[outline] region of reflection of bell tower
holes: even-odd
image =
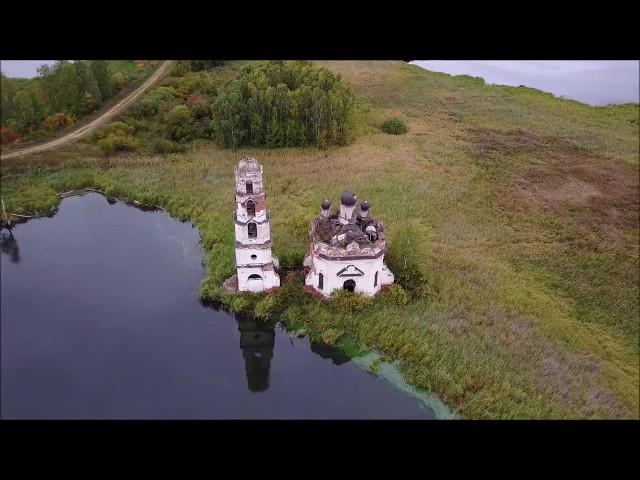
[[[240,347],[243,353],[243,357],[245,361],[245,368],[249,390],[253,392],[259,392],[266,391],[269,387],[270,363],[273,353],[275,334],[275,322],[261,321],[243,314],[237,313],[235,317],[238,323],[240,334]]]

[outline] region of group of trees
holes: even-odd
[[[99,108],[103,102],[114,95],[127,84],[127,79],[122,72],[111,72],[107,61],[96,60],[92,61],[60,61],[52,65],[42,65],[38,70],[38,76],[33,79],[14,79],[1,75],[1,107],[3,134],[3,140],[17,137],[36,131],[51,131],[70,124],[77,118],[87,114]]]
[[[215,139],[221,146],[233,148],[250,146],[274,148],[313,145],[344,144],[350,139],[355,97],[342,78],[323,68],[314,68],[311,63],[298,61],[284,62],[280,61],[252,63],[240,68],[217,61],[178,61],[169,76],[163,79],[160,85],[149,92],[119,119],[124,125],[133,128],[130,132],[105,132],[96,136],[100,148],[107,154],[115,150],[136,150],[142,153],[165,153],[182,150],[187,143],[197,139]]]
[[[238,76],[223,87],[211,104],[213,138],[223,146],[234,148],[247,145],[277,147],[302,146],[312,144],[323,146],[331,143],[344,145],[349,139],[354,100],[354,95],[341,77],[324,68],[314,68],[309,62],[293,61],[276,61],[248,65],[242,68]]]

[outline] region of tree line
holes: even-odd
[[[9,78],[2,74],[1,79],[1,95],[2,137],[3,143],[12,141],[20,137],[28,135],[32,137],[42,136],[74,122],[78,118],[96,110],[107,100],[119,92],[129,82],[127,76],[121,71],[112,72],[108,61],[100,60],[90,61],[59,61],[52,65],[43,65],[38,68],[38,77],[31,79],[23,79]]]
[[[235,78],[222,87],[211,105],[212,117],[211,127],[213,138],[223,146],[234,148],[245,146],[289,147],[313,144],[321,146],[346,143],[350,137],[354,102],[354,95],[341,77],[324,68],[314,68],[310,62],[294,61],[274,61],[245,65]]]

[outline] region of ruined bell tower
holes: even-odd
[[[278,265],[276,258],[272,256],[269,217],[269,213],[266,207],[265,193],[263,182],[263,166],[254,158],[248,157],[241,160],[235,168],[236,193],[235,238],[235,249],[238,289],[240,291],[259,292],[280,286],[280,279],[275,269]]]

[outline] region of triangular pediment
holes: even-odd
[[[365,273],[358,268],[353,265],[348,265],[348,266],[344,268],[337,273],[337,276],[342,277],[348,277],[363,276],[364,274]]]

